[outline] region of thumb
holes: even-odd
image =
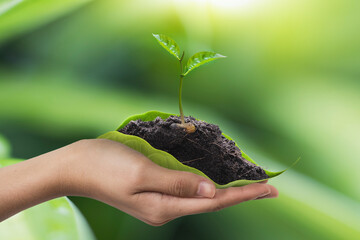
[[[158,192],[174,196],[181,197],[201,197],[214,198],[216,189],[213,182],[206,178],[189,172],[180,171],[167,169],[156,165],[151,171],[147,171],[143,187],[142,186],[143,191],[149,191]]]

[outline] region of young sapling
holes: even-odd
[[[174,40],[163,34],[152,34],[162,46],[179,61],[180,69],[179,104],[180,116],[169,113],[165,113],[158,111],[149,111],[145,113],[132,116],[128,118],[114,131],[109,132],[99,137],[113,140],[124,144],[141,153],[160,166],[175,170],[186,171],[198,174],[209,178],[214,181],[217,187],[224,188],[235,186],[241,186],[260,181],[277,176],[285,171],[275,172],[267,171],[260,167],[241,150],[231,138],[223,133],[218,125],[212,124],[195,118],[190,116],[184,116],[181,99],[182,93],[182,86],[184,78],[194,69],[206,63],[226,56],[212,52],[199,52],[195,54],[183,65],[185,52],[181,50]]]
[[[208,62],[222,58],[226,57],[222,55],[214,52],[205,51],[196,53],[191,57],[188,60],[185,66],[183,68],[183,62],[185,51],[180,52],[180,48],[176,42],[171,38],[163,34],[152,34],[157,40],[162,47],[164,48],[179,61],[180,69],[180,75],[179,98],[179,108],[181,120],[181,124],[176,124],[180,127],[184,128],[187,133],[192,133],[196,130],[195,126],[191,123],[185,123],[183,111],[181,98],[182,94],[182,89],[183,79],[187,76],[189,72],[198,67]]]

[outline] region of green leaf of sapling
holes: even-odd
[[[161,46],[167,50],[168,52],[174,56],[175,56],[179,61],[181,57],[180,54],[180,49],[177,43],[171,38],[163,34],[153,34],[153,35],[157,40]]]
[[[185,67],[185,70],[183,74],[185,76],[192,70],[208,62],[221,58],[223,58],[227,57],[217,53],[204,51],[205,52],[199,52],[193,55],[188,61]]]

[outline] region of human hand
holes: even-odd
[[[157,165],[140,153],[120,143],[104,139],[94,139],[90,140],[82,140],[58,150],[60,155],[61,163],[59,170],[59,195],[75,195],[93,198],[113,206],[153,226],[159,226],[181,216],[216,211],[249,200],[278,197],[278,192],[276,188],[263,182],[239,187],[233,187],[225,189],[216,189],[213,183],[208,179],[192,173],[167,169]]]

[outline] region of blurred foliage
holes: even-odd
[[[77,208],[65,197],[54,199],[46,202],[25,210],[1,222],[0,227],[0,239],[13,240],[32,240],[63,239],[86,240],[91,240],[95,238],[86,221]],[[0,162],[0,167],[3,167],[17,163],[21,161],[16,159],[2,159]]]
[[[160,32],[172,37],[192,55],[197,51],[219,51],[229,58],[200,68],[183,81],[183,102],[185,113],[219,125],[224,132],[228,132],[255,161],[266,168],[280,170],[301,156],[302,160],[295,168],[271,182],[280,189],[280,199],[248,202],[217,213],[180,218],[160,228],[150,227],[104,204],[89,199],[72,198],[88,220],[98,239],[182,239],[186,238],[211,239],[242,237],[248,239],[275,236],[279,239],[360,239],[360,191],[357,185],[359,181],[360,129],[360,33],[357,29],[360,21],[360,1],[354,0],[311,1],[259,0],[191,0],[75,1],[7,1],[0,1],[0,132],[10,140],[14,157],[28,158],[62,146],[80,138],[92,138],[114,129],[128,116],[151,110],[178,113],[177,105],[178,69],[176,60],[170,61],[165,51],[160,51],[151,33]],[[11,2],[16,3],[10,8],[5,6]]]
[[[10,153],[11,149],[10,150],[10,145],[6,139],[1,135],[0,136],[0,159],[2,159],[10,157]]]
[[[60,16],[73,10],[87,2],[91,0],[64,0],[60,1],[38,0],[0,0],[0,16],[1,20],[0,29],[0,43],[5,41],[12,37],[31,30],[59,17]]]

